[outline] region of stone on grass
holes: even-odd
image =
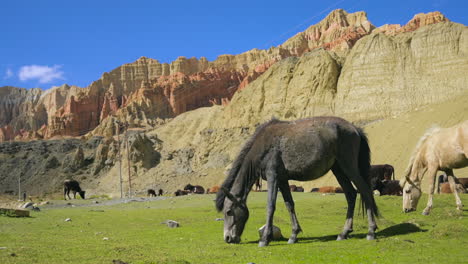
[[[161,224],[165,224],[170,228],[176,228],[180,226],[179,223],[173,220],[166,220],[166,221],[161,223]]]
[[[273,240],[279,240],[283,238],[280,228],[274,225],[273,226]],[[258,230],[260,238],[262,237],[265,227],[265,225],[264,225]]]
[[[222,218],[216,218],[215,221],[224,221],[224,219]]]
[[[66,217],[65,222],[69,222],[72,221],[71,218],[67,218]]]
[[[105,241],[108,241],[110,239],[107,237],[103,237],[104,242]]]

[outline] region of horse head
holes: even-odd
[[[80,195],[82,199],[85,199],[85,191],[79,191],[79,195]]]
[[[407,177],[403,182],[401,186],[403,190],[403,211],[406,213],[413,211],[415,211],[417,208],[418,203],[422,193],[421,190],[419,181],[413,181]]]
[[[222,186],[221,190],[226,196],[223,209],[224,215],[224,240],[228,243],[240,243],[240,238],[243,232],[244,228],[249,216],[249,212],[247,207],[245,201],[238,199],[225,188]]]

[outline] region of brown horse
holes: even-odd
[[[258,177],[265,179],[268,185],[268,200],[266,226],[258,246],[266,246],[272,239],[273,218],[278,190],[281,192],[292,221],[292,233],[287,243],[297,243],[297,236],[302,230],[299,224],[295,213],[294,202],[289,187],[288,180],[308,181],[320,178],[331,169],[344,191],[348,205],[347,216],[343,231],[336,240],[346,239],[353,228],[353,219],[357,192],[353,185],[357,187],[361,195],[363,206],[367,211],[369,227],[367,239],[374,239],[377,226],[374,218],[378,213],[371,188],[368,173],[370,165],[370,152],[367,138],[362,130],[343,119],[335,117],[316,117],[288,122],[274,119],[258,127],[255,133],[245,144],[236,158],[228,175],[217,195],[216,202],[217,211],[224,211],[224,240],[228,243],[239,243],[249,214],[246,202],[248,194]]]
[[[429,176],[429,197],[427,205],[423,211],[423,215],[428,215],[433,205],[433,195],[435,188],[435,182],[436,174],[438,170],[444,171],[448,177],[448,181],[456,200],[457,209],[461,211],[463,206],[456,189],[455,177],[452,169],[461,168],[468,166],[468,121],[463,122],[450,128],[433,128],[427,131],[419,141],[412,155],[402,183],[403,191],[403,210],[406,212],[415,211],[422,192],[421,189],[421,182],[426,172]]]

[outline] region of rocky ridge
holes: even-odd
[[[330,13],[324,20],[291,38],[282,45],[265,50],[254,49],[238,55],[222,55],[210,63],[203,57],[199,59],[180,57],[171,63],[161,63],[154,59],[142,57],[133,63],[123,65],[108,73],[104,73],[101,78],[85,88],[80,89],[74,86],[64,86],[47,91],[49,100],[35,102],[33,111],[40,111],[42,119],[39,126],[30,122],[22,127],[12,126],[18,116],[14,115],[1,119],[0,126],[5,131],[0,139],[5,140],[26,138],[20,130],[29,131],[32,138],[52,138],[56,136],[76,136],[85,134],[94,129],[111,115],[120,120],[133,121],[132,126],[151,127],[157,119],[173,118],[179,114],[201,107],[228,103],[236,91],[241,90],[267,70],[270,66],[287,57],[298,56],[317,48],[323,48],[330,51],[340,60],[346,55],[358,39],[370,33],[375,27],[368,21],[365,12],[358,12],[350,14],[340,9]]]
[[[78,179],[92,175],[92,179],[82,179],[93,192],[114,194],[118,187],[119,162],[116,154],[120,148],[123,158],[127,155],[127,148],[115,143],[116,120],[129,121],[133,128],[128,131],[139,136],[132,136],[128,156],[133,158],[128,162],[122,160],[122,170],[131,172],[134,188],[141,191],[145,188],[158,186],[166,190],[175,190],[185,183],[197,183],[208,187],[221,182],[232,161],[244,142],[253,132],[256,126],[274,116],[288,120],[318,115],[338,115],[362,124],[393,118],[416,109],[447,102],[459,97],[466,98],[468,57],[468,30],[466,26],[450,22],[428,19],[439,22],[395,34],[388,34],[375,29],[352,44],[352,48],[346,52],[328,49],[324,46],[309,51],[306,47],[302,56],[290,56],[262,68],[263,73],[253,78],[243,88],[242,83],[250,70],[240,71],[233,66],[238,58],[233,56],[220,57],[215,62],[225,66],[187,74],[179,72],[120,86],[114,85],[109,72],[89,87],[76,89],[75,93],[67,97],[56,95],[57,109],[53,122],[58,128],[54,130],[42,128],[46,136],[57,136],[49,131],[66,131],[71,134],[87,127],[97,126],[83,141],[91,139],[90,135],[103,135],[102,146],[87,150],[95,159],[86,165],[83,174],[66,173]],[[224,79],[229,79],[234,91],[230,97],[225,97],[215,88],[225,85]],[[148,75],[143,68],[132,68],[134,78],[144,78]],[[111,86],[101,98],[103,85]],[[123,91],[131,86],[137,88],[128,94]],[[89,119],[85,121],[76,118],[87,114]],[[305,38],[303,34],[297,34],[298,41]],[[140,64],[145,64],[148,59],[142,57]],[[193,104],[179,103],[190,99]],[[328,28],[341,28],[339,23],[334,26]],[[180,69],[186,67],[178,61]],[[189,65],[197,65],[193,59]],[[57,107],[62,101],[66,101],[61,107]],[[414,18],[421,21],[421,15]],[[190,92],[199,89],[195,95]],[[1,159],[8,161],[8,155]],[[248,52],[237,56],[247,56]],[[34,177],[44,177],[38,174]]]

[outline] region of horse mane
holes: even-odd
[[[442,129],[438,126],[434,125],[426,131],[424,135],[420,138],[416,145],[410,158],[410,160],[407,168],[404,173],[404,177],[402,179],[403,181],[407,181],[413,170],[413,167],[416,159],[420,152],[420,150],[423,145],[431,135],[441,130]],[[415,169],[419,171],[419,166]]]
[[[254,133],[246,142],[239,153],[237,157],[234,161],[227,177],[221,186],[221,188],[224,188],[230,191],[245,161],[247,155],[251,149],[259,134],[268,126],[275,123],[282,122],[274,117],[269,121],[264,123],[258,127]],[[216,201],[216,207],[218,211],[222,211],[224,206],[224,202],[226,195],[221,189],[217,194]],[[248,168],[249,172],[253,172],[252,164],[249,164]]]

